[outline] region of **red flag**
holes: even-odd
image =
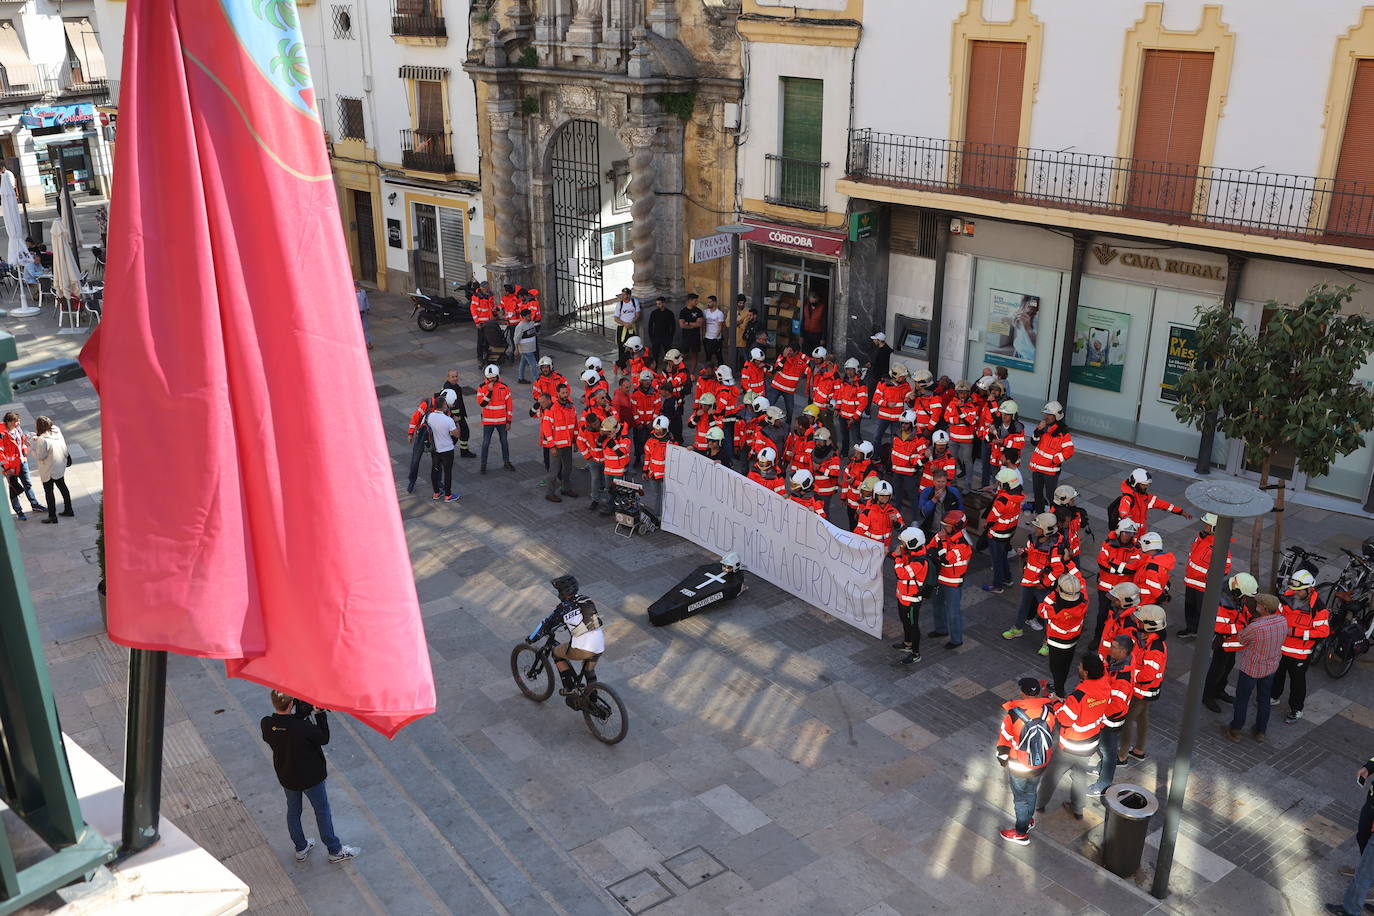
[[[293,5],[262,0],[133,0],[128,5],[119,142],[111,213],[105,315],[81,357],[101,396],[109,632],[122,645],[225,659],[229,674],[262,683],[321,706],[348,712],[387,735],[435,708],[434,685],[373,382],[356,307],[336,196]]]

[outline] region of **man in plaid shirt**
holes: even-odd
[[[1282,655],[1281,648],[1289,630],[1286,619],[1277,613],[1280,605],[1278,598],[1272,595],[1262,594],[1256,597],[1256,611],[1252,622],[1241,631],[1237,638],[1243,648],[1238,652],[1237,667],[1239,671],[1231,723],[1222,727],[1223,734],[1231,741],[1238,741],[1248,713],[1247,709],[1252,692],[1256,695],[1258,708],[1253,737],[1263,743],[1270,710],[1269,692]]]

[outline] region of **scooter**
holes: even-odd
[[[431,296],[422,293],[417,289],[410,297],[414,307],[411,317],[416,317],[417,325],[422,331],[434,332],[441,324],[465,322],[470,320],[470,289],[454,284],[455,291],[468,293],[461,298],[438,296]]]

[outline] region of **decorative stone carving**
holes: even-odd
[[[629,160],[630,178],[628,193],[631,199],[631,216],[633,221],[631,232],[633,271],[633,284],[635,293],[645,297],[654,291],[656,247],[654,242],[656,201],[654,164],[656,155],[654,145],[658,129],[650,127],[628,127],[618,133],[622,141],[631,154]]]
[[[591,87],[570,85],[559,86],[558,92],[559,104],[564,111],[575,114],[594,114],[597,110],[597,99],[596,92]]]
[[[499,260],[516,261],[519,255],[519,215],[517,211],[520,199],[517,195],[514,179],[514,145],[510,135],[513,113],[506,111],[489,111],[493,174],[492,184],[495,195],[495,209],[496,247]]]

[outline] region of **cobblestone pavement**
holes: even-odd
[[[250,884],[255,911],[265,913],[694,913],[761,914],[1315,912],[1344,887],[1335,869],[1353,861],[1353,826],[1361,795],[1351,776],[1374,748],[1374,681],[1365,662],[1343,681],[1312,674],[1306,718],[1292,726],[1276,718],[1267,745],[1223,741],[1208,713],[1197,746],[1186,820],[1169,902],[1149,898],[1150,865],[1133,881],[1121,881],[1094,864],[1103,820],[1096,805],[1078,822],[1053,805],[1028,848],[1009,847],[995,833],[1009,822],[1010,797],[992,753],[998,710],[1019,676],[1047,671],[1032,639],[1002,641],[1017,595],[984,596],[988,560],[978,556],[965,595],[968,641],[957,653],[935,647],[913,668],[896,667],[886,641],[873,640],[760,581],[732,605],[662,630],[647,625],[644,607],[705,558],[704,552],[667,534],[621,539],[580,500],[546,502],[532,424],[521,416],[512,439],[516,470],[477,475],[474,461],[458,461],[456,505],[405,494],[405,421],[416,400],[456,365],[469,385],[478,378],[469,328],[419,333],[401,296],[374,296],[374,366],[439,687],[439,711],[389,742],[348,720],[338,722],[330,748],[332,800],[339,834],[364,852],[348,865],[293,861],[283,824],[283,801],[255,723],[269,709],[265,692],[200,659],[172,659],[163,811]],[[94,593],[93,524],[100,481],[97,401],[85,380],[29,393],[19,409],[53,416],[77,446],[70,477],[78,504],[75,523],[18,526],[65,730],[112,770],[121,770],[125,652],[103,639]],[[570,569],[607,614],[609,653],[599,673],[619,689],[632,715],[629,737],[613,749],[594,743],[578,717],[556,702],[534,705],[517,695],[506,664],[510,648],[551,605],[548,579]],[[1160,792],[1174,748],[1192,645],[1174,642],[1165,692],[1153,710],[1148,759],[1118,774]],[[1301,509],[1288,513],[1288,537],[1329,554],[1371,533],[1370,519]],[[1129,467],[1083,454],[1069,468],[1101,529],[1107,498]],[[85,335],[57,335],[47,314],[9,328],[18,333],[23,359],[70,354]],[[1160,522],[1168,547],[1185,555],[1192,523],[1170,516]],[[1177,501],[1187,481],[1157,474],[1156,491]],[[556,338],[548,347],[566,373],[576,361]],[[1236,543],[1239,566],[1248,565],[1244,528]],[[898,629],[889,605],[888,637]]]

